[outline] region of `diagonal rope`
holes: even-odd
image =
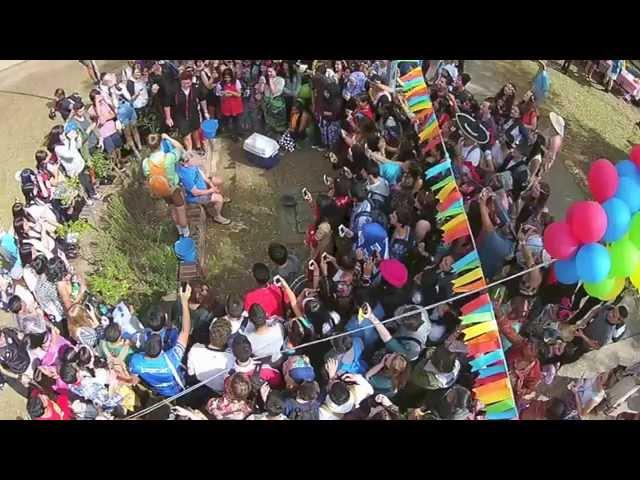
[[[419,308],[415,310],[380,321],[383,324],[425,311],[431,310],[441,305],[453,302],[477,294],[535,270],[548,267],[555,262],[555,259],[548,262],[539,264],[502,279],[497,280],[479,289],[469,292],[465,292],[448,299],[425,306]],[[153,405],[131,415],[124,420],[131,420],[147,414],[164,405],[168,404],[189,393],[223,374],[225,374],[230,370],[228,369],[217,373],[171,397],[165,399]],[[294,347],[282,348],[279,353],[288,353],[306,347],[333,340],[333,339],[349,335],[375,327],[372,323],[347,332],[339,333],[329,337],[315,340]]]

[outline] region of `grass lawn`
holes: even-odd
[[[545,116],[552,110],[563,116],[566,122],[566,138],[560,158],[571,172],[575,175],[580,183],[584,183],[584,178],[591,162],[596,159],[605,157],[614,162],[627,158],[628,152],[631,146],[640,142],[640,130],[634,124],[640,120],[640,109],[605,91],[602,86],[587,81],[582,73],[582,66],[572,65],[568,76],[559,71],[559,64],[552,60],[547,62],[551,83],[551,91],[540,112]],[[468,69],[472,77],[473,91],[479,99],[496,93],[503,84],[510,80],[517,86],[519,98],[529,88],[531,80],[537,71],[537,63],[529,60],[516,61],[469,61]]]

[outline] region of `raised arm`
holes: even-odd
[[[189,305],[189,299],[191,295],[191,286],[187,283],[184,290],[180,288],[179,296],[181,301],[182,313],[182,327],[177,340],[177,343],[180,343],[186,349],[191,329],[191,321]]]

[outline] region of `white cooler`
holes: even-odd
[[[254,133],[244,141],[243,148],[249,161],[253,164],[261,168],[270,169],[276,166],[280,160],[279,153],[279,144],[274,140],[258,133]]]

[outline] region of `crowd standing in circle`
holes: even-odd
[[[0,328],[0,379],[25,392],[29,418],[36,420],[149,418],[239,420],[483,419],[483,406],[472,393],[475,378],[460,331],[461,299],[452,301],[452,264],[475,247],[469,237],[444,245],[436,217],[437,201],[423,172],[431,166],[451,157],[487,281],[528,270],[491,291],[521,418],[578,418],[604,403],[609,413],[620,407],[624,395],[607,393],[613,377],[572,384],[566,398],[543,399],[536,394],[541,382],[550,382],[557,367],[621,337],[627,311],[624,306],[597,304],[580,289],[559,285],[547,268],[535,267],[547,261],[540,235],[553,219],[545,206],[551,190],[544,180],[561,149],[566,126],[559,115],[539,116],[538,108],[550,91],[544,61],[529,90],[520,95],[510,82],[489,98],[477,99],[467,89],[472,80],[461,61],[423,62],[423,71],[437,71],[431,94],[443,140],[420,150],[413,116],[400,89],[390,87],[393,71],[391,61],[198,60],[194,61],[130,61],[120,74],[99,73],[93,61],[81,61],[96,84],[87,101],[58,89],[51,116],[64,121],[51,129],[46,149],[35,152],[35,166],[20,173],[25,201],[13,204],[13,227],[2,233],[1,252],[6,264],[0,279],[2,307],[14,315],[16,327]],[[127,163],[121,152],[125,144],[141,164],[151,194],[166,201],[180,236],[190,236],[184,205],[201,202],[214,221],[226,226],[221,178],[205,176],[194,160],[210,148],[199,126],[208,118],[217,118],[233,142],[254,132],[268,134],[287,151],[310,147],[320,152],[335,172],[323,179],[327,189],[314,197],[305,189],[302,193],[315,219],[306,232],[307,258],[298,258],[276,239],[252,269],[255,286],[245,292],[220,292],[201,282],[181,286],[175,310],[169,314],[156,307],[139,319],[128,304],[106,305],[92,295],[69,261],[78,253],[75,245],[53,233],[58,225],[77,219],[85,205],[101,199],[85,165],[90,154],[100,149],[120,168]],[[156,115],[162,129],[145,140],[150,152],[144,159],[136,119],[149,112]],[[77,177],[82,187],[69,193],[65,178]],[[635,378],[631,368],[615,378]],[[410,67],[399,62],[400,75]]]

